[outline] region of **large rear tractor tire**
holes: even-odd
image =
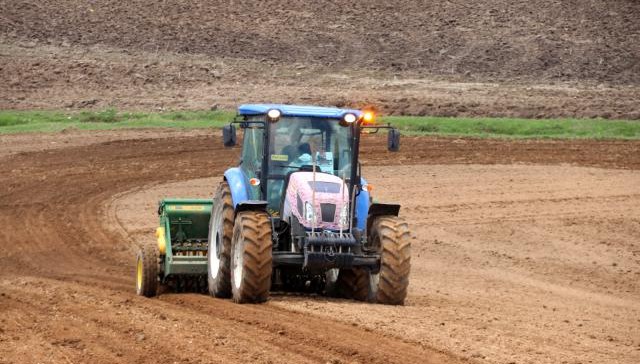
[[[411,250],[410,235],[407,223],[395,216],[379,216],[371,223],[368,238],[369,246],[376,248],[381,256],[381,264],[380,271],[374,274],[363,268],[358,268],[346,270],[341,270],[336,283],[340,297],[391,305],[403,305],[406,297],[409,280]]]
[[[138,295],[148,297],[153,297],[157,295],[158,285],[158,247],[154,244],[144,244],[139,250],[136,261],[136,291]]]
[[[213,211],[211,215],[209,230],[208,265],[208,291],[211,296],[222,298],[227,298],[231,297],[231,278],[230,274],[231,260],[231,242],[233,234],[233,227],[234,211],[230,189],[227,182],[223,180],[218,187],[214,201]]]
[[[272,265],[272,234],[271,223],[267,213],[259,211],[245,211],[237,213],[233,232],[231,265],[232,297],[235,303],[258,303],[265,302],[268,298],[271,285]]]

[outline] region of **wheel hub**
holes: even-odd
[[[136,287],[138,291],[141,289],[143,277],[143,268],[142,259],[138,259],[136,267]]]

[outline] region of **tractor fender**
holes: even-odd
[[[398,204],[374,203],[369,207],[368,216],[371,217],[386,215],[397,216],[399,215],[400,205]]]
[[[235,209],[235,212],[236,216],[239,212],[246,211],[267,211],[267,207],[268,203],[267,201],[255,200],[248,200],[238,204]]]
[[[367,222],[367,231],[370,231],[372,224],[376,216],[399,216],[399,211],[401,206],[398,204],[374,203],[373,202],[369,208]]]
[[[248,187],[247,179],[241,169],[237,167],[227,169],[224,174],[224,180],[227,181],[231,191],[233,205],[235,210],[239,204],[249,200],[250,193]]]
[[[370,196],[369,192],[364,189],[361,189],[356,197],[356,209],[355,213],[357,224],[357,229],[364,230],[366,226],[368,213],[369,209],[370,200]],[[363,187],[367,185],[367,183],[365,179],[361,177],[361,184]]]
[[[240,202],[236,207],[235,216],[237,217],[240,212],[245,211],[260,211],[267,212],[267,205],[270,204],[266,201],[254,200],[247,200],[249,201]]]

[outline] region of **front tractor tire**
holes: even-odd
[[[234,225],[232,243],[231,274],[232,298],[235,303],[264,303],[268,298],[271,285],[272,263],[272,233],[271,224],[267,213],[260,211],[242,211],[237,214]]]
[[[233,234],[233,227],[234,211],[230,188],[227,182],[223,180],[218,187],[214,201],[213,211],[211,215],[209,230],[208,262],[208,290],[210,295],[219,298],[227,298],[231,297],[231,278],[230,274],[231,260],[231,242]]]
[[[368,270],[361,268],[340,271],[337,284],[341,296],[353,299],[391,305],[403,305],[406,298],[409,281],[411,250],[410,235],[407,223],[395,216],[379,216],[371,223],[368,236],[368,245],[377,249],[381,256],[381,265],[379,273],[373,274]]]
[[[136,291],[138,295],[146,297],[153,297],[157,295],[158,287],[158,247],[154,244],[146,244],[140,248],[137,255],[136,264]]]

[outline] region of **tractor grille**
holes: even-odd
[[[335,204],[326,203],[322,203],[320,204],[321,212],[321,217],[323,222],[334,222],[336,208]]]

